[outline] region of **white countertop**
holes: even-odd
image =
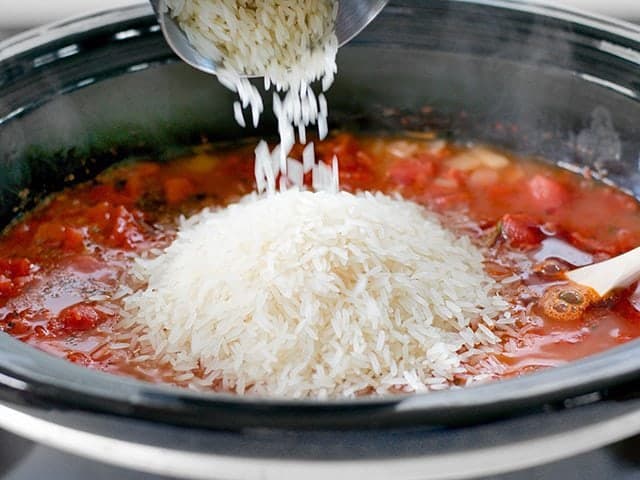
[[[142,0],[55,0],[51,1],[37,0],[22,0],[18,2],[7,0],[0,0],[3,10],[0,20],[0,29],[9,29],[24,28],[49,22],[93,11],[137,3]],[[543,0],[547,3],[567,6],[631,20],[640,20],[640,0]]]

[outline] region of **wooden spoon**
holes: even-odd
[[[640,246],[628,252],[605,261],[579,268],[571,271],[566,274],[569,284],[553,286],[547,290],[539,302],[542,311],[545,316],[556,320],[571,321],[580,318],[586,309],[593,304],[599,301],[614,289],[626,287],[640,278]]]
[[[600,297],[603,297],[612,290],[618,288],[623,288],[628,286],[640,277],[640,246],[630,251],[602,262],[593,264],[570,271],[565,276],[574,283],[593,289]]]

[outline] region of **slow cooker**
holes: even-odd
[[[590,451],[640,433],[640,343],[636,341],[565,366],[514,379],[463,389],[408,396],[322,401],[261,399],[191,392],[91,371],[51,357],[0,333],[0,427],[18,436],[70,453],[141,471],[186,478],[256,479],[285,478],[463,478],[522,469]],[[625,23],[525,2],[497,0],[393,0],[375,22],[338,54],[339,76],[329,93],[330,119],[334,126],[371,130],[427,129],[457,140],[478,140],[574,168],[588,166],[594,173],[634,194],[640,194],[640,28]],[[179,62],[166,45],[148,4],[111,10],[34,30],[0,43],[0,221],[4,224],[51,192],[87,178],[120,159],[133,156],[169,157],[202,138],[231,140],[274,132],[273,119],[265,118],[258,130],[242,130],[234,124],[231,106],[234,97],[212,78]]]

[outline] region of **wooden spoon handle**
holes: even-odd
[[[629,285],[640,277],[640,246],[623,254],[602,262],[579,268],[567,273],[566,277],[570,280],[578,284],[591,288],[602,297],[615,288],[625,287]]]

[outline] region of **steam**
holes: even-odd
[[[592,167],[598,171],[606,169],[607,165],[621,160],[622,150],[622,145],[619,134],[615,130],[610,112],[604,107],[600,106],[593,109],[589,126],[580,131],[577,136],[575,146],[576,152],[586,165]]]

